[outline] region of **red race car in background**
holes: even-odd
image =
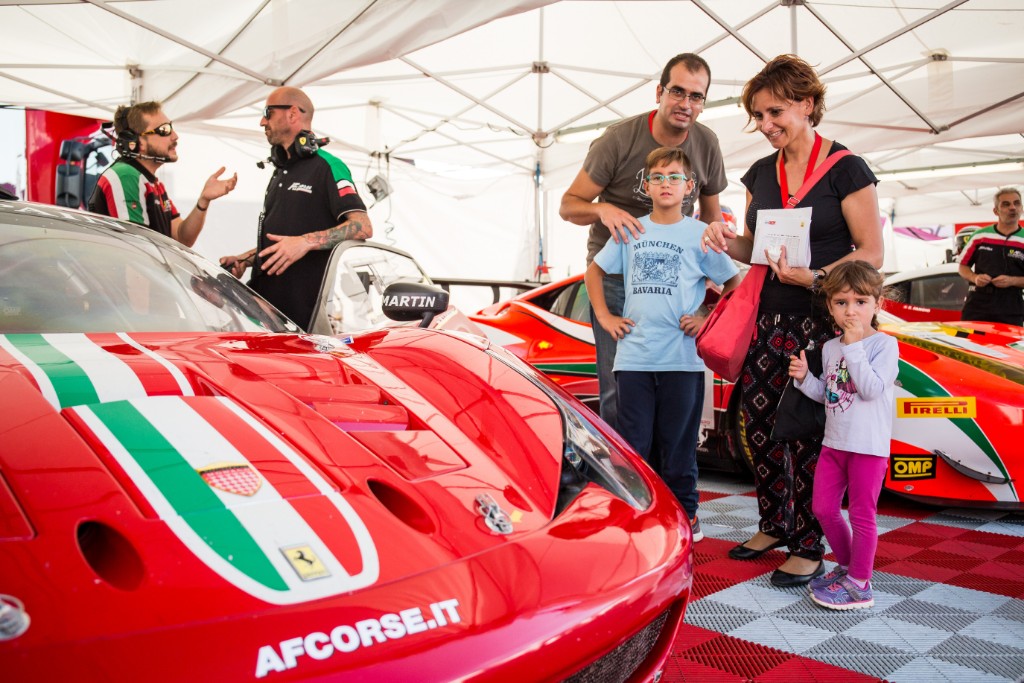
[[[370,244],[345,242],[333,251],[314,330],[305,333],[219,267],[149,229],[75,211],[0,199],[0,670],[4,681],[346,680],[363,681],[658,680],[685,611],[693,575],[689,521],[673,496],[637,456],[573,397],[509,352],[463,330],[448,301],[406,254]],[[385,323],[384,315],[410,323],[356,331]]]
[[[1019,445],[1024,426],[1024,328],[988,323],[905,323],[884,312],[882,330],[899,339],[900,363],[890,465],[885,487],[892,492],[937,505],[976,506],[1024,510],[1021,487],[1024,480],[1024,452]],[[541,370],[596,410],[598,397],[594,345],[586,290],[581,275],[540,287],[469,316],[493,340]],[[739,395],[733,384],[711,374],[707,382],[702,423],[705,432],[697,453],[700,466],[738,472],[749,467],[749,455],[739,414]]]
[[[958,263],[946,263],[941,265],[895,273],[888,276],[885,281],[886,290],[882,308],[894,317],[904,321],[921,322],[943,322],[960,320],[968,289],[968,283],[958,274]]]

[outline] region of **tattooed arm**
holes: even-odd
[[[354,239],[367,239],[372,237],[372,225],[368,215],[361,211],[353,211],[345,215],[345,220],[339,225],[320,231],[308,233],[300,236],[284,236],[267,233],[267,238],[275,243],[260,252],[262,270],[269,275],[277,275],[282,273],[293,263],[300,259],[311,250],[328,250],[343,241]]]

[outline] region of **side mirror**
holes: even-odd
[[[401,321],[420,320],[420,327],[428,327],[435,316],[446,311],[449,304],[449,293],[440,288],[416,282],[405,282],[399,281],[391,284],[383,292],[383,313],[392,320]]]

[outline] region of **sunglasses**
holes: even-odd
[[[277,109],[286,110],[292,108],[293,106],[298,109],[302,113],[306,113],[304,109],[296,105],[284,104],[276,104],[274,105],[266,105],[264,108],[262,113],[264,118],[269,120],[273,110]]]
[[[161,137],[169,137],[174,133],[172,122],[166,122],[151,130],[141,133],[141,136],[146,136],[155,134]]]

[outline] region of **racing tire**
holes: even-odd
[[[728,431],[728,445],[730,454],[733,459],[742,464],[750,474],[754,475],[754,467],[752,453],[747,442],[745,426],[742,416],[740,394],[738,387],[733,390],[728,413],[730,427]]]

